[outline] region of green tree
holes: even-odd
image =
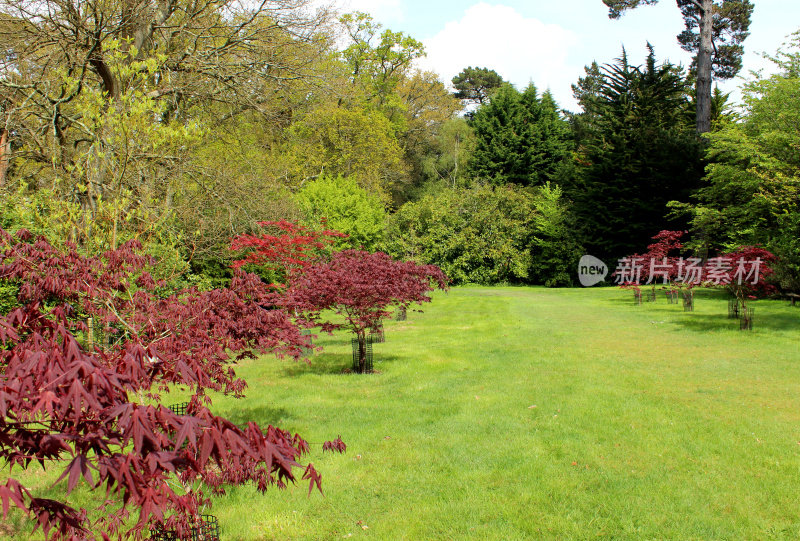
[[[288,0],[248,5],[232,0],[171,1],[63,0],[0,0],[0,26],[4,50],[0,80],[0,114],[9,139],[0,155],[0,168],[4,169],[9,149],[13,150],[2,196],[13,197],[21,185],[31,192],[48,188],[50,195],[80,209],[82,223],[61,229],[82,235],[71,239],[84,245],[106,233],[95,234],[91,228],[109,227],[110,248],[119,244],[120,239],[145,234],[152,224],[189,224],[186,228],[211,221],[188,220],[198,210],[245,207],[230,199],[241,187],[238,177],[227,177],[221,190],[219,160],[203,160],[209,146],[217,151],[216,157],[227,155],[219,143],[225,127],[257,112],[272,113],[276,97],[286,95],[285,87],[310,79],[310,67],[326,46],[319,27],[324,18],[302,13],[307,0]],[[239,227],[241,214],[224,213],[221,222]]]
[[[362,109],[368,112],[378,111],[388,119],[402,151],[403,171],[401,175],[389,175],[391,182],[384,186],[397,204],[405,201],[424,181],[423,163],[429,153],[438,130],[460,109],[460,103],[446,88],[435,73],[415,70],[413,61],[424,55],[424,48],[420,42],[403,33],[385,29],[367,14],[358,12],[345,15],[340,19],[347,45],[340,57],[347,83],[337,87],[331,95],[336,98],[336,106],[353,110]]]
[[[482,68],[469,66],[465,68],[457,75],[453,77],[452,84],[456,91],[454,94],[456,98],[481,105],[486,104],[491,96],[504,82],[501,76],[495,71],[484,67]]]
[[[556,105],[548,91],[540,98],[535,87],[532,83],[521,93],[506,82],[497,92],[487,105],[480,107],[470,121],[475,133],[476,143],[470,162],[470,172],[475,177],[496,184],[514,183],[525,186],[540,185],[554,178],[556,172],[568,154],[571,146],[568,124],[560,116]]]
[[[743,51],[742,43],[747,37],[753,5],[749,0],[676,0],[685,22],[685,30],[677,36],[682,48],[696,54],[693,65],[696,75],[696,128],[698,133],[707,133],[711,128],[712,75],[720,79],[728,79],[733,77],[740,71]],[[626,11],[642,5],[656,4],[659,0],[603,0],[604,4],[609,7],[609,18],[618,19]]]
[[[744,245],[761,244],[778,256],[779,260],[775,266],[777,277],[783,288],[800,291],[800,182],[800,51],[800,33],[796,33],[788,51],[781,50],[772,59],[781,72],[766,78],[758,77],[744,85],[745,112],[740,122],[731,122],[709,136],[708,165],[703,186],[697,193],[692,204],[673,203],[677,211],[688,211],[692,217],[693,245],[700,250],[726,251]]]
[[[387,228],[385,247],[387,252],[401,259],[410,259],[439,266],[455,284],[470,283],[489,284],[503,282],[525,282],[528,278],[531,261],[530,240],[533,216],[532,193],[513,185],[503,186],[480,185],[468,189],[446,190],[403,205],[390,219]]]
[[[618,62],[602,67],[600,78],[590,77],[584,93],[576,94],[584,111],[576,120],[582,127],[578,134],[577,162],[580,174],[567,193],[574,200],[586,248],[599,257],[613,259],[635,252],[646,244],[654,232],[665,229],[683,229],[686,223],[668,219],[666,204],[679,193],[686,197],[698,186],[702,174],[701,143],[684,113],[688,104],[688,85],[680,69],[669,63],[657,64],[651,47],[645,66],[631,66],[624,51]]]
[[[428,181],[434,184],[443,184],[453,189],[468,184],[467,165],[475,145],[475,138],[473,130],[465,119],[456,117],[443,124],[431,145],[430,153],[425,157],[423,164],[424,172]]]
[[[298,185],[325,173],[353,178],[366,190],[387,199],[391,184],[403,178],[407,170],[403,157],[403,152],[390,121],[379,111],[360,108],[350,109],[328,105],[313,110],[292,125],[287,131],[287,140],[290,172]]]
[[[361,88],[367,101],[375,102],[379,106],[383,106],[390,102],[396,86],[410,71],[414,60],[424,55],[424,47],[422,43],[403,33],[385,29],[367,13],[357,12],[343,15],[339,20],[350,43],[342,53],[342,58],[349,69],[352,85]]]
[[[379,242],[382,240],[386,218],[385,208],[380,198],[367,192],[352,179],[340,176],[323,175],[313,181],[304,184],[297,195],[299,205],[305,216],[306,223],[313,227],[324,227],[347,234],[347,238],[337,239],[336,246],[341,249],[348,248],[375,251]]]
[[[564,197],[562,189],[557,185],[548,182],[535,189],[533,201],[534,208],[533,235],[531,244],[532,258],[530,277],[532,282],[550,287],[573,286],[573,278],[580,258],[583,254],[583,248],[580,243],[574,215],[571,208],[571,203]]]

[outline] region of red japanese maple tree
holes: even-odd
[[[774,293],[776,289],[774,285],[769,282],[769,278],[774,272],[772,265],[778,259],[775,255],[761,247],[748,245],[707,260],[704,270],[708,285],[727,288],[738,301],[739,309],[746,310],[747,300]]]
[[[257,224],[277,234],[263,233],[259,235],[242,234],[232,240],[230,248],[233,251],[245,251],[245,256],[233,262],[233,267],[237,269],[247,265],[265,267],[275,273],[283,284],[323,257],[329,255],[330,248],[337,238],[344,238],[348,235],[332,230],[314,230],[298,224],[283,220],[279,221],[262,221]]]
[[[12,477],[0,486],[0,500],[5,518],[11,504],[33,515],[47,539],[92,539],[126,538],[141,539],[154,524],[187,535],[202,506],[211,503],[202,489],[220,493],[225,485],[253,482],[261,492],[271,485],[282,487],[296,480],[301,456],[310,449],[304,439],[272,426],[262,429],[255,421],[242,428],[210,412],[206,389],[241,395],[245,387],[228,362],[226,351],[273,351],[297,356],[306,342],[285,312],[275,309],[273,299],[256,276],[238,272],[229,288],[204,292],[190,290],[163,298],[155,294],[156,285],[146,269],[150,259],[139,254],[135,240],[99,257],[83,257],[73,249],[63,252],[21,230],[14,238],[0,228],[0,278],[19,284],[19,307],[0,317],[0,456],[11,468],[27,468],[32,462],[65,466],[58,482],[65,481],[67,494],[83,479],[91,489],[105,488],[102,517],[92,523],[86,509],[76,509],[63,501],[38,497]],[[177,415],[168,408],[150,403],[174,383],[193,389],[188,415]],[[106,350],[84,348],[76,336],[86,331],[85,316],[92,316],[116,338]],[[319,488],[321,479],[310,463],[301,475]],[[344,450],[340,439],[326,445],[327,449]]]
[[[448,280],[445,274],[435,265],[422,265],[412,262],[396,261],[383,252],[372,253],[356,250],[345,250],[333,254],[329,261],[322,261],[308,267],[291,282],[282,301],[284,306],[297,310],[310,320],[320,322],[322,310],[331,310],[345,317],[346,325],[357,336],[359,347],[360,371],[364,371],[364,350],[368,331],[376,326],[382,318],[390,314],[389,307],[407,307],[413,303],[431,302],[427,293],[435,288],[446,289]]]

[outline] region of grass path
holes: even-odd
[[[800,315],[781,302],[756,302],[756,330],[750,333],[736,330],[736,322],[725,319],[726,303],[718,294],[700,295],[694,314],[663,301],[638,307],[620,290],[555,290],[520,288],[461,288],[437,297],[423,314],[412,314],[408,322],[387,324],[387,343],[375,346],[377,375],[340,374],[350,361],[347,335],[320,338],[326,353],[316,355],[311,366],[259,359],[241,368],[252,385],[247,404],[218,400],[218,407],[234,416],[263,418],[299,432],[315,443],[340,434],[349,446],[346,456],[311,457],[324,476],[325,497],[305,495],[303,488],[258,497],[250,488],[234,489],[214,507],[231,539],[413,539],[585,539],[603,537],[638,539],[793,539],[800,536]]]
[[[386,343],[375,345],[376,375],[342,374],[350,362],[349,336],[343,333],[317,339],[324,348],[309,365],[265,358],[243,362],[237,372],[250,383],[246,401],[215,397],[214,409],[238,421],[255,420],[295,431],[314,443],[311,460],[323,476],[324,497],[301,486],[260,495],[251,487],[236,487],[215,501],[213,511],[223,527],[223,540],[284,540],[372,539],[379,540],[652,539],[798,539],[800,527],[800,310],[778,301],[757,301],[754,332],[740,332],[726,316],[726,300],[716,292],[700,292],[694,314],[660,299],[654,304],[633,306],[632,294],[615,289],[553,290],[534,288],[459,288],[436,296],[423,314],[410,312],[408,322],[386,322]],[[345,455],[321,454],[321,443],[340,434],[349,447]]]

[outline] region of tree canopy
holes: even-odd
[[[685,23],[685,30],[677,36],[682,48],[695,54],[692,68],[696,81],[696,126],[698,134],[708,132],[711,128],[711,109],[712,75],[722,79],[733,78],[740,70],[742,65],[743,43],[748,34],[753,5],[749,0],[677,0],[677,6],[680,10]],[[618,19],[628,10],[644,5],[656,4],[659,0],[602,0],[609,9],[609,18]]]

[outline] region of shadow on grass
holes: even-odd
[[[290,412],[284,408],[275,408],[267,406],[259,406],[251,408],[239,408],[222,412],[224,416],[236,424],[243,425],[251,421],[258,423],[259,426],[265,427],[268,425],[278,426],[281,421],[286,419],[291,416]],[[237,407],[246,403],[243,400],[241,403],[237,403]]]
[[[352,366],[353,362],[352,357],[352,353],[329,353],[325,352],[314,356],[310,360],[310,364],[303,362],[299,362],[285,365],[282,371],[282,375],[288,377],[293,377],[310,374],[317,375],[344,375],[351,374]],[[374,369],[379,372],[382,364],[402,359],[400,356],[392,355],[378,350],[378,345],[376,343],[373,356]]]
[[[728,318],[726,313],[714,314],[700,314],[686,313],[686,317],[680,319],[676,324],[688,330],[699,332],[704,332],[726,330],[739,330],[739,320]],[[800,326],[800,317],[794,314],[769,312],[760,314],[756,307],[753,322],[753,330],[784,331],[796,331]]]

